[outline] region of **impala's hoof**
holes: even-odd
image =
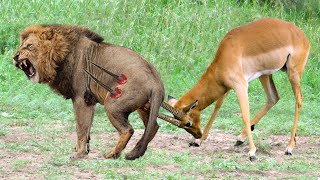
[[[287,151],[286,150],[285,155],[290,155],[291,157],[292,153],[292,152]]]
[[[249,158],[251,162],[255,161],[256,160],[256,156],[250,156]]]
[[[285,152],[285,155],[292,155],[292,148],[290,148],[288,147]]]
[[[291,152],[287,152],[286,150],[285,155],[290,155],[291,157],[292,153]]]
[[[194,141],[195,142],[190,142],[189,145],[190,148],[191,146],[194,147],[199,147],[201,145],[199,144],[198,143]]]
[[[243,144],[245,142],[238,140],[237,141],[234,146],[239,146]]]

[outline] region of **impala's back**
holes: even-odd
[[[309,44],[308,40],[302,31],[294,25],[288,22],[277,19],[268,18],[259,20],[244,26],[238,27],[230,31],[223,39],[220,44],[215,60],[216,64],[220,64],[221,71],[234,71],[234,69],[241,68],[241,72],[249,82],[259,77],[264,74],[271,74],[281,69],[286,71],[287,67],[287,62],[291,59],[290,57],[297,55],[299,56],[301,53],[308,54],[309,50]],[[299,64],[305,65],[307,59],[302,59],[298,58]],[[231,66],[227,64],[233,64]],[[220,62],[225,61],[227,62]]]
[[[177,111],[181,112],[181,127],[185,129],[197,139],[189,145],[195,146],[199,146],[207,137],[212,124],[229,90],[233,89],[237,96],[239,103],[243,121],[245,126],[238,138],[236,145],[241,145],[248,136],[249,146],[249,154],[250,160],[255,160],[255,154],[256,148],[253,142],[251,132],[263,116],[276,104],[280,98],[272,78],[272,74],[280,70],[284,70],[287,74],[292,87],[296,102],[293,127],[290,140],[285,153],[291,155],[295,142],[295,135],[302,102],[302,96],[300,83],[303,71],[306,64],[310,48],[308,39],[300,29],[291,23],[279,19],[265,18],[231,30],[225,36],[222,40],[213,61],[202,76],[195,86],[186,93],[178,100],[174,99],[170,99],[169,104],[173,106]],[[259,78],[267,98],[267,101],[260,111],[250,121],[250,117],[248,91],[249,82]],[[209,120],[202,135],[200,125],[200,112],[216,100],[216,105],[214,111]],[[186,111],[185,107],[192,107]]]

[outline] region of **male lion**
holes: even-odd
[[[104,155],[105,158],[118,158],[130,139],[134,132],[133,128],[128,121],[128,117],[132,112],[137,110],[146,128],[144,134],[130,153],[126,155],[126,159],[131,160],[138,158],[144,154],[147,148],[148,143],[153,139],[159,127],[156,121],[160,106],[162,104],[164,96],[164,88],[160,77],[155,68],[137,53],[127,48],[114,45],[103,42],[103,38],[97,34],[83,27],[62,25],[35,25],[25,28],[20,34],[20,46],[13,59],[13,63],[24,72],[29,79],[34,83],[46,83],[53,89],[62,95],[67,99],[72,99],[76,122],[77,136],[77,142],[75,148],[75,153],[70,157],[77,159],[85,157],[89,152],[90,129],[92,124],[96,103],[103,104],[107,115],[110,121],[119,133],[120,138],[117,144],[110,153]],[[92,80],[89,76],[83,69],[89,70],[97,78],[112,89],[121,90],[121,95],[112,98],[112,94]],[[126,83],[122,84],[117,83],[114,78],[97,67],[92,65],[92,63],[98,64],[116,74],[124,74],[127,79]]]

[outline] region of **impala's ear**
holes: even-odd
[[[174,106],[177,102],[178,100],[173,97],[169,95],[168,96],[168,104],[173,107],[174,107]]]
[[[187,106],[183,108],[183,112],[188,113],[191,109],[195,108],[198,104],[198,100],[196,100],[196,101]]]

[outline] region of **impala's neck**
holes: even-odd
[[[195,101],[198,100],[198,104],[195,108],[195,110],[199,110],[200,111],[204,109],[210,105],[222,96],[227,90],[227,88],[221,84],[218,80],[218,77],[216,77],[216,66],[215,59],[213,62],[207,69],[200,79],[193,88],[192,88],[184,95],[180,98],[176,105],[177,107],[181,107],[186,106]]]

